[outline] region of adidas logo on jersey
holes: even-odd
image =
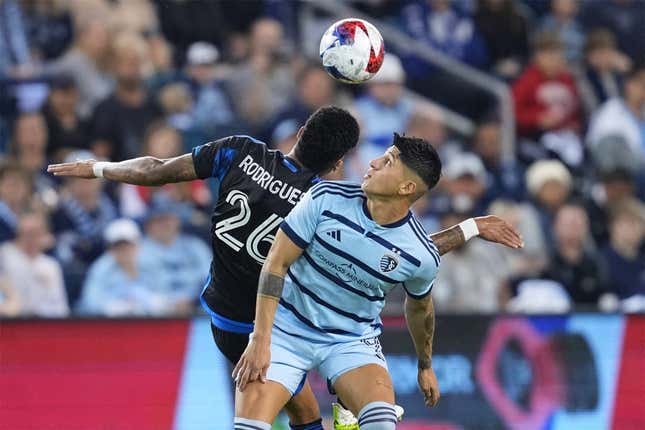
[[[330,231],[326,232],[327,235],[340,242],[341,240],[341,231],[339,230],[332,230],[334,231]]]

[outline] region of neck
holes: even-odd
[[[393,223],[402,219],[406,216],[409,210],[409,205],[407,201],[403,199],[382,199],[372,196],[368,196],[367,203],[367,208],[372,219],[379,225],[385,225]]]
[[[116,91],[117,98],[121,100],[125,104],[131,106],[137,106],[141,104],[145,98],[145,94],[141,86],[133,87],[128,86],[118,85]]]
[[[304,166],[301,160],[296,156],[295,147],[292,149],[286,154],[284,155],[295,161],[299,166],[300,167],[304,167]]]
[[[570,263],[575,263],[579,262],[582,256],[582,248],[576,244],[565,244],[567,243],[561,245],[560,250],[561,255]]]

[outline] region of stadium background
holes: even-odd
[[[360,118],[363,135],[358,150],[345,162],[345,178],[360,178],[369,158],[385,148],[393,130],[423,136],[439,148],[445,168],[440,187],[414,209],[430,232],[470,216],[495,213],[516,224],[526,239],[526,249],[510,252],[474,239],[462,250],[444,257],[434,296],[439,315],[434,359],[444,397],[437,410],[423,410],[416,386],[413,352],[401,319],[402,293],[389,298],[383,340],[399,401],[408,411],[404,429],[643,429],[645,323],[637,314],[645,309],[645,264],[644,245],[645,73],[640,73],[645,55],[645,3],[639,0],[574,1],[506,0],[291,2],[282,1],[0,0],[0,316],[0,428],[177,428],[182,429],[225,428],[232,412],[229,370],[214,346],[196,301],[208,268],[209,213],[216,184],[195,183],[151,189],[97,181],[59,180],[45,173],[47,163],[89,157],[117,160],[145,154],[168,157],[184,153],[196,145],[232,133],[251,134],[282,150],[290,148],[299,125],[315,107],[335,102],[350,109]],[[372,83],[358,87],[335,84],[316,62],[318,38],[332,21],[357,15],[372,21],[383,32],[388,60]],[[311,377],[325,414],[330,401],[320,380]],[[120,217],[133,220],[138,227],[120,225],[110,237],[105,228]]]

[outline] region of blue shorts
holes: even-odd
[[[267,373],[267,379],[280,383],[293,395],[297,394],[302,387],[306,375],[309,370],[315,369],[333,385],[339,376],[353,369],[370,364],[378,364],[387,370],[387,366],[378,337],[333,343],[312,342],[300,336],[292,335],[274,326],[272,331],[271,346],[271,363]]]

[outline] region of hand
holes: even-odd
[[[255,340],[252,338],[246,348],[239,361],[233,371],[232,376],[236,383],[239,390],[243,391],[248,383],[258,380],[262,383],[266,383],[266,376],[270,361],[270,346],[269,342]]]
[[[424,399],[426,406],[431,407],[436,406],[439,400],[440,396],[437,379],[433,369],[430,367],[418,370],[418,384],[424,397]]]
[[[513,248],[521,248],[525,245],[521,236],[514,227],[502,219],[493,215],[474,218],[475,221],[479,230],[479,237],[490,242],[497,243]]]
[[[96,160],[80,160],[74,162],[58,164],[53,164],[48,166],[47,171],[54,174],[54,176],[68,176],[91,179],[92,178],[96,178],[93,171],[93,166],[96,162]]]

